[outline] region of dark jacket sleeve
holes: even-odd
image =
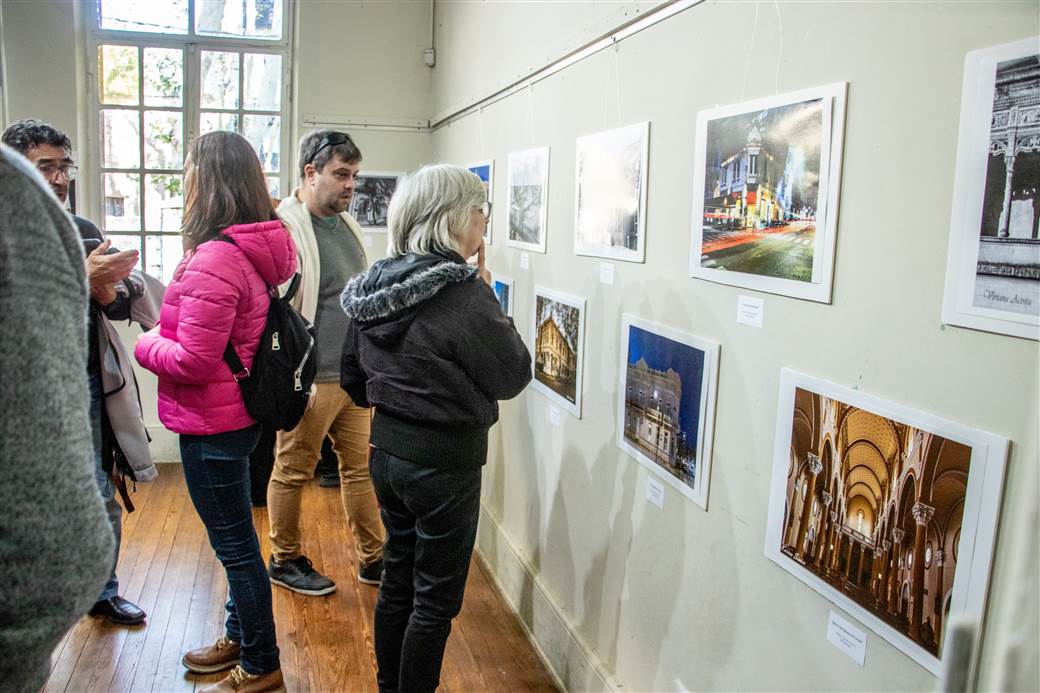
[[[479,279],[473,279],[474,285],[471,290],[463,324],[458,326],[455,358],[479,389],[493,400],[504,400],[513,398],[523,390],[532,378],[531,356],[522,338],[515,328],[512,320],[503,313],[492,289]]]
[[[367,377],[360,365],[358,354],[359,331],[354,321],[348,318],[348,323],[341,358],[341,371],[340,382],[342,389],[346,391],[356,406],[363,407],[369,407],[370,405],[367,399]]]

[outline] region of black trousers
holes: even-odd
[[[443,655],[452,620],[460,612],[478,523],[481,474],[481,466],[450,469],[425,466],[398,458],[373,446],[370,457],[370,472],[387,533],[384,555],[384,572],[375,611],[375,645],[378,670],[377,680],[381,693],[425,693],[434,691],[438,686]]]

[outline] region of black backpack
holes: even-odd
[[[266,322],[251,369],[245,369],[229,341],[223,355],[241,389],[246,408],[251,417],[265,426],[279,430],[291,431],[304,415],[316,373],[315,337],[313,325],[289,304],[298,289],[300,274],[295,274],[285,295],[279,298],[277,289],[273,289]]]

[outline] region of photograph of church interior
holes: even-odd
[[[0,493],[0,691],[418,692],[527,691],[1040,691],[1040,3],[1020,0],[0,0],[0,456],[5,480]],[[635,220],[619,233],[619,208]]]

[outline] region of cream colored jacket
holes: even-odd
[[[319,253],[309,210],[299,198],[297,188],[292,194],[281,201],[276,211],[278,215],[286,225],[297,249],[297,270],[301,275],[300,285],[292,302],[293,306],[312,324],[315,318],[321,277]],[[341,216],[349,229],[353,232],[365,256],[366,268],[369,263],[360,226],[350,214],[343,212]],[[288,286],[287,282],[281,288],[283,295]]]

